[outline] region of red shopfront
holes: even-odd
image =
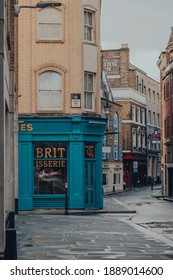
[[[130,188],[131,187],[136,187],[143,186],[147,185],[147,158],[146,154],[134,153],[123,153],[123,170],[124,172],[123,179],[126,185],[126,187]]]

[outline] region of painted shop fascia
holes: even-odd
[[[103,208],[102,177],[102,144],[106,123],[106,119],[97,114],[91,117],[78,115],[57,117],[50,117],[26,116],[24,115],[19,117],[19,131],[18,135],[19,147],[19,171],[18,210],[31,210],[37,208],[65,208],[65,184],[68,183],[68,203],[69,209]]]

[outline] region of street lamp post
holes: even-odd
[[[24,5],[16,4],[15,7],[15,16],[18,17],[20,12],[20,9],[23,8],[28,8],[30,9],[35,8],[33,9],[38,8],[54,7],[58,7],[62,5],[62,3],[58,2],[47,2],[41,1],[39,2],[35,5]]]

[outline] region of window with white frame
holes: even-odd
[[[132,131],[132,145],[135,150],[136,147],[136,137],[137,133],[135,128],[133,128]]]
[[[141,146],[141,128],[138,128],[137,139],[137,145],[139,149]]]
[[[87,110],[93,110],[94,106],[94,78],[94,74],[85,72],[84,75],[84,108]]]
[[[39,11],[38,22],[38,35],[40,40],[58,40],[62,39],[62,13],[60,10],[52,8],[45,8],[47,9],[42,9]]]
[[[94,13],[93,11],[85,10],[84,11],[84,40],[86,41],[93,42],[94,40]]]
[[[141,123],[145,125],[145,110],[143,108],[141,112],[142,118]]]
[[[136,122],[136,107],[134,106],[132,106],[132,120]]]
[[[58,73],[53,71],[46,71],[48,72],[44,72],[39,75],[39,82],[38,101],[38,109],[41,110],[52,110],[61,109],[62,105],[62,78],[61,74]]]
[[[142,148],[145,148],[146,146],[145,142],[146,140],[145,132],[143,132],[142,135]]]
[[[141,122],[140,109],[141,108],[137,108],[137,122],[140,123]]]

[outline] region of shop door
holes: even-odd
[[[86,163],[85,161],[85,197],[85,208],[95,208],[95,185],[96,181],[95,174],[95,162],[91,162],[87,161]]]

